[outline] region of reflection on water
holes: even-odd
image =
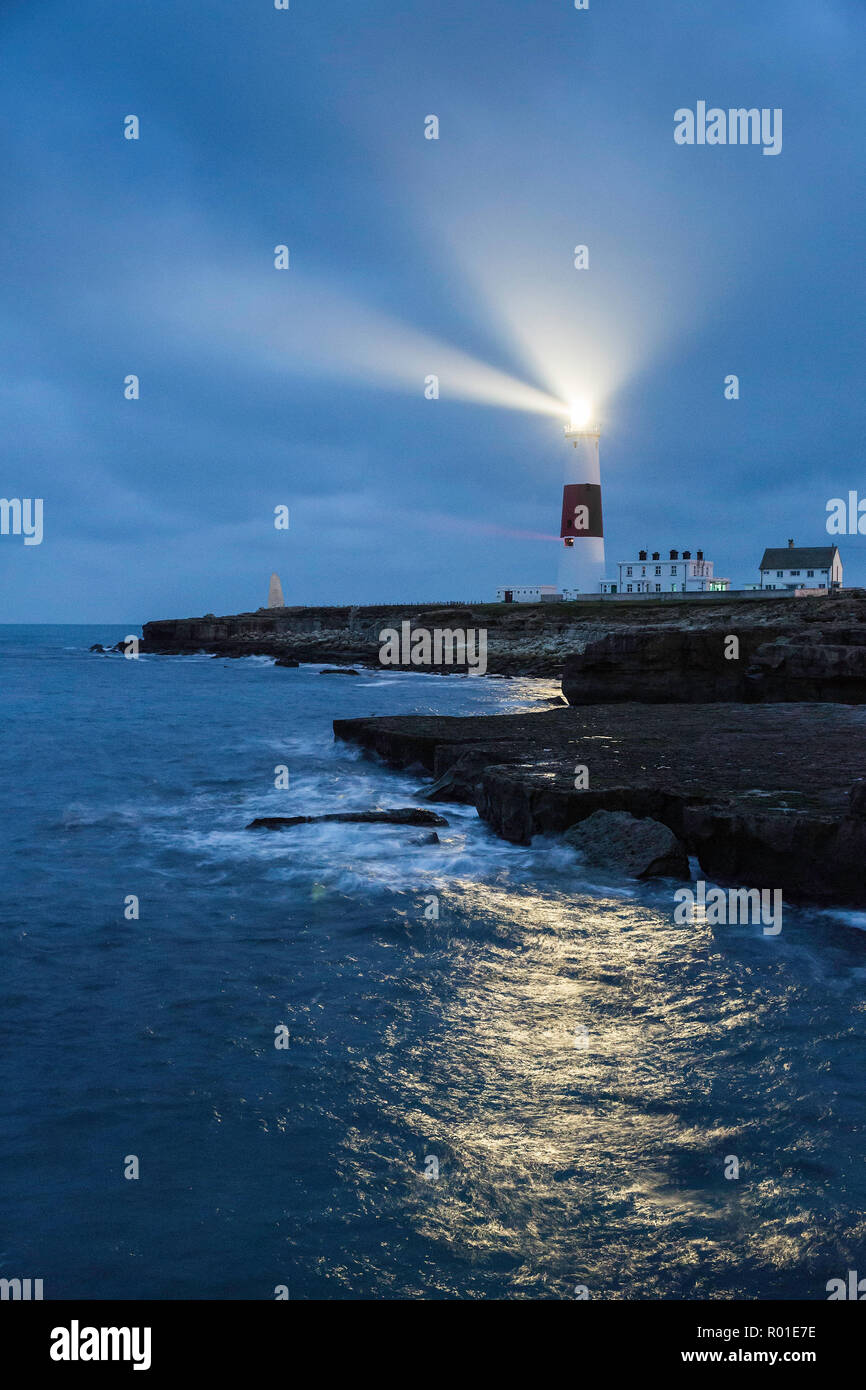
[[[420,929],[411,943],[428,1020],[423,1045],[407,1048],[405,1026],[383,1028],[380,1051],[359,1078],[354,1103],[388,1119],[390,1144],[375,1129],[351,1128],[343,1171],[370,1200],[387,1165],[392,1185],[372,1207],[393,1220],[408,1220],[415,1236],[442,1256],[424,1287],[448,1294],[562,1297],[580,1283],[595,1297],[823,1297],[825,1280],[856,1257],[862,1229],[863,1182],[850,1150],[862,1152],[863,1101],[839,1088],[862,1055],[863,1015],[858,982],[831,947],[827,964],[806,945],[779,951],[758,936],[674,927],[662,903],[462,883],[447,896],[436,934]],[[439,1157],[439,1181],[421,1177],[427,1153]],[[738,1158],[740,1178],[725,1179],[726,1159]],[[850,1021],[842,1037],[837,1032],[840,1006]]]
[[[862,1265],[864,1191],[864,946],[862,915],[787,911],[781,936],[766,938],[758,928],[674,924],[673,886],[591,880],[563,844],[542,839],[523,849],[497,841],[469,808],[446,806],[440,845],[415,845],[407,828],[326,824],[265,836],[243,830],[253,816],[412,803],[418,784],[331,740],[331,717],[435,708],[448,714],[531,706],[551,693],[546,683],[438,681],[416,676],[332,683],[258,662],[98,660],[41,644],[38,663],[1,652],[7,744],[0,754],[13,853],[0,902],[0,1051],[3,1277],[26,1271],[46,1280],[46,1297],[265,1298],[286,1283],[292,1297],[571,1298],[582,1284],[594,1298],[824,1298],[826,1282]],[[125,1154],[140,1155],[141,1182],[122,1181]],[[123,921],[124,894],[140,895],[140,921]],[[290,792],[274,789],[275,764],[291,767]],[[275,1029],[286,1027],[290,1046],[274,1048]],[[68,734],[58,746],[57,710]]]

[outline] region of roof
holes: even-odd
[[[811,568],[829,569],[838,551],[836,546],[824,547],[789,547],[774,549],[766,549],[759,566],[760,570],[774,569]]]

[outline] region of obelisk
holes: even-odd
[[[267,608],[280,608],[285,607],[285,604],[280,579],[276,573],[272,573],[270,578]]]

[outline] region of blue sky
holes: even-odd
[[[827,499],[866,487],[861,375],[865,12],[858,0],[606,3],[575,12],[571,0],[293,1],[285,13],[266,0],[5,3],[0,10],[3,71],[0,111],[4,157],[0,496],[44,498],[44,543],[0,535],[0,621],[123,621],[257,608],[276,569],[290,604],[493,598],[497,584],[555,582],[564,442],[556,405],[568,393],[591,395],[599,415],[608,561],[639,548],[701,547],[734,582],[753,581],[765,545],[822,544]],[[675,145],[674,111],[697,104],[783,108],[783,150]],[[866,583],[866,537],[840,540],[847,583]],[[141,400],[124,400],[126,374],[140,376]],[[290,246],[291,269],[274,270],[275,245]],[[290,530],[274,530],[274,507],[291,507]],[[590,247],[589,270],[574,270],[574,245]],[[122,138],[127,114],[140,117],[140,140]],[[723,399],[727,374],[740,376],[740,400]],[[440,376],[440,399],[424,399],[425,375]],[[439,141],[423,138],[428,114],[440,118]]]

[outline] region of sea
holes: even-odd
[[[866,913],[785,907],[783,931],[676,923],[672,883],[639,883],[591,871],[563,841],[545,836],[522,848],[497,839],[469,806],[440,804],[439,844],[415,827],[325,822],[272,833],[247,829],[252,818],[422,805],[423,773],[394,771],[332,735],[333,718],[411,713],[490,714],[541,709],[559,692],[556,682],[365,671],[326,678],[318,665],[278,670],[269,658],[97,654],[138,627],[0,627],[0,789],[4,846],[0,901],[0,1278],[43,1279],[44,1299],[295,1300],[827,1299],[827,1282],[866,1268]]]

